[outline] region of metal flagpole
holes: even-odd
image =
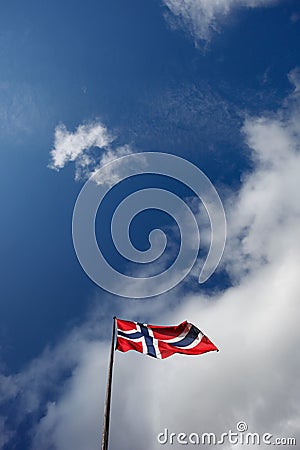
[[[106,397],[104,411],[104,419],[102,439],[102,443],[101,450],[108,450],[109,431],[110,417],[111,398],[112,384],[113,365],[114,361],[115,341],[115,322],[116,316],[113,317],[112,336],[109,367],[108,374],[107,388],[106,393]]]

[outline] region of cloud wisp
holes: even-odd
[[[231,14],[242,8],[254,8],[272,6],[279,2],[278,0],[191,0],[163,0],[169,11],[167,17],[172,27],[180,27],[188,30],[197,45],[200,41],[209,42],[215,33],[219,33],[223,24],[227,21]]]

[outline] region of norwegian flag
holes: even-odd
[[[146,354],[155,358],[163,359],[177,353],[193,355],[197,355],[211,351],[218,351],[218,348],[194,325],[185,321],[177,326],[158,326],[116,319],[117,327],[117,342],[116,349],[122,352],[126,352],[130,350],[134,350]]]

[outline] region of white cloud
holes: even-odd
[[[300,159],[300,121],[299,98],[295,89],[294,95],[288,97],[284,108],[275,115],[268,117],[249,118],[245,122],[243,130],[246,140],[252,152],[252,158],[256,166],[255,172],[249,174],[245,177],[243,186],[237,197],[229,213],[231,215],[227,251],[231,274],[241,278],[248,270],[256,269],[260,265],[284,254],[287,248],[293,247],[299,240],[300,206],[296,195],[300,188],[299,181]]]
[[[59,432],[57,428],[59,424],[59,413],[62,417],[62,423],[67,431],[66,437],[69,441],[71,433],[79,445],[81,431],[88,432],[89,426],[96,425],[99,403],[102,409],[103,397],[102,389],[104,380],[100,376],[106,372],[106,343],[99,342],[99,323],[103,317],[103,311],[98,311],[79,328],[74,328],[71,333],[60,340],[58,347],[45,349],[42,355],[35,359],[20,373],[1,377],[0,402],[4,404],[14,404],[15,408],[8,424],[4,422],[6,418],[0,416],[0,427],[1,433],[0,446],[1,450],[5,443],[14,437],[16,430],[26,417],[36,417],[41,410],[46,410],[47,424],[49,425],[55,411],[52,427],[53,434],[48,444],[45,436],[40,436],[38,430],[43,428],[44,418],[40,420],[34,443],[42,441],[38,446],[39,450],[51,448],[52,442],[58,440],[60,448],[66,448],[59,440]],[[55,400],[45,405],[46,397],[50,390],[54,399],[61,395],[61,399],[67,396],[74,405],[78,422],[74,424],[70,414],[69,404],[66,412],[60,410],[64,402],[59,401],[56,408]],[[88,379],[82,379],[83,384],[78,391],[84,404],[77,404],[70,394],[74,381],[82,377],[87,369],[90,375]],[[85,401],[89,401],[88,414],[93,402],[95,409],[94,419],[89,416],[90,425],[84,420]],[[70,430],[67,425],[68,417],[75,426]],[[71,446],[72,449],[79,448],[88,449],[88,446]],[[65,373],[73,373],[70,380]],[[92,388],[92,379],[94,375],[95,381]],[[89,361],[94,365],[90,366]],[[99,428],[102,424],[97,424]]]
[[[108,133],[107,128],[100,123],[94,122],[96,123],[90,123],[83,125],[79,125],[75,132],[69,132],[63,123],[56,127],[55,132],[54,148],[50,152],[52,159],[51,167],[57,169],[63,168],[67,162],[74,161],[83,155],[83,152],[93,147],[106,148],[113,139]]]
[[[270,6],[278,3],[278,0],[163,0],[165,4],[168,8],[172,15],[169,18],[173,26],[179,26],[188,29],[196,43],[199,40],[209,41],[214,33],[220,31],[220,27],[231,14],[240,8],[253,8]]]
[[[58,402],[49,402],[47,406],[46,415],[41,420],[36,430],[33,443],[33,448],[38,450],[48,448],[48,445],[54,444],[55,448],[63,450],[74,450],[79,449],[92,450],[98,447],[101,434],[101,422],[99,413],[103,407],[103,389],[106,373],[106,361],[105,357],[107,353],[106,346],[96,341],[87,341],[79,356],[76,367],[73,371],[72,377],[66,385],[62,396]]]
[[[117,158],[132,153],[130,146],[126,145],[113,149],[109,146],[115,138],[102,123],[96,121],[84,124],[78,126],[75,132],[69,132],[64,124],[58,125],[55,130],[54,147],[50,152],[51,158],[50,168],[58,170],[62,169],[68,162],[75,162],[75,180],[86,179],[93,175],[100,167]],[[105,173],[105,179],[114,185],[114,179],[117,175],[110,172],[108,167]],[[95,150],[97,147],[101,152]]]

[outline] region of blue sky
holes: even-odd
[[[248,341],[257,328],[259,337],[271,343],[272,331],[278,329],[278,317],[297,314],[297,279],[299,213],[296,201],[299,142],[300,42],[300,9],[298,1],[247,0],[193,1],[164,0],[54,2],[7,2],[2,5],[0,19],[0,70],[1,205],[2,294],[0,303],[1,373],[0,448],[22,450],[33,449],[94,449],[102,412],[111,317],[116,314],[130,320],[166,323],[188,319],[207,329],[208,336],[226,344],[240,338],[247,348],[252,346]],[[95,170],[108,154],[117,155],[121,148],[125,152],[162,151],[186,158],[201,168],[215,185],[224,204],[228,225],[227,247],[219,271],[201,288],[192,276],[173,291],[153,299],[130,301],[107,293],[92,282],[80,267],[73,246],[71,229],[74,204],[89,172]],[[266,364],[266,353],[250,354],[262,377],[268,378],[277,371],[279,379],[268,389],[262,385],[255,404],[251,396],[258,374],[247,370],[249,361],[243,360],[242,368],[249,377],[249,395],[242,401],[247,386],[240,385],[231,393],[232,407],[226,420],[218,419],[217,430],[226,431],[240,414],[261,430],[273,423],[277,432],[299,435],[299,426],[291,394],[282,399],[282,416],[274,414],[275,392],[287,378],[296,389],[298,368],[288,360],[277,358]],[[53,169],[53,154],[62,144],[55,139],[58,128],[74,136],[80,126],[96,127],[99,123],[114,140],[106,145],[83,149],[81,155],[89,155],[92,164],[82,169],[80,156]],[[146,376],[151,387],[144,396],[150,401],[158,386],[151,385],[164,369],[128,355],[118,362],[120,375],[116,375],[115,408],[123,402],[129,407],[143,389],[138,383],[136,392],[119,389],[123,374],[128,380],[135,367]],[[158,448],[155,435],[168,424],[179,428],[187,419],[173,413],[171,406],[164,409],[171,415],[155,420],[146,414],[141,416],[139,430],[132,433],[122,448],[142,448],[139,439],[144,439],[146,449]],[[225,389],[229,367],[236,374],[238,369],[235,350],[215,364],[213,355],[196,367],[178,358],[164,366],[181,375],[187,367],[211,378]],[[132,234],[141,250],[146,247],[150,227],[171,226],[168,218],[153,211],[138,219]],[[115,415],[111,449],[120,448],[122,432],[132,425]],[[73,408],[84,409],[91,428],[81,431],[82,441],[74,439],[74,429],[78,428]],[[258,301],[259,292],[272,292],[277,301],[273,306]],[[82,403],[76,396],[78,389],[89,379],[93,379]],[[107,252],[120,269],[128,269],[107,243]],[[177,188],[183,198],[191,193],[170,181],[162,185],[168,189]],[[261,327],[252,321],[253,308],[261,308]],[[295,343],[299,338],[295,324],[285,320]],[[139,187],[136,179],[131,187],[121,189],[121,197]],[[193,417],[209,428],[212,424],[196,412]],[[220,395],[212,404],[220,411],[225,408]],[[103,218],[107,226],[112,205],[107,204]],[[213,374],[225,367],[223,381]],[[163,381],[180,389],[172,377]],[[248,319],[238,313],[244,309],[248,312]],[[178,247],[178,236],[175,232],[173,245]],[[196,400],[190,409],[197,411]],[[91,399],[100,398],[96,406]],[[267,397],[269,406],[262,406]],[[174,405],[180,404],[180,394]]]

